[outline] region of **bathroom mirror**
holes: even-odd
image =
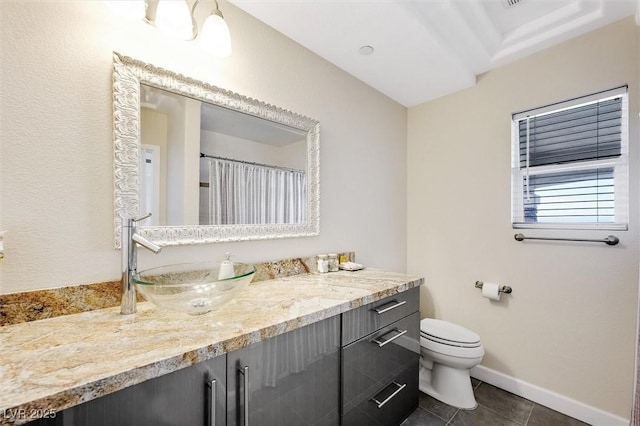
[[[319,123],[315,120],[175,73],[119,54],[114,52],[113,90],[114,110],[114,210],[115,246],[119,249],[122,219],[152,212],[152,217],[139,225],[139,234],[161,245],[174,245],[319,235]]]

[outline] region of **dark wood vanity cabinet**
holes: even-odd
[[[36,421],[32,425],[63,426],[128,426],[164,425],[195,426],[209,425],[222,426],[348,426],[377,425],[390,426],[399,424],[418,406],[419,318],[419,294],[416,288],[250,345],[244,348],[144,382],[57,413],[56,418]]]
[[[304,425],[335,426],[340,422],[339,406],[340,372],[340,315],[332,317],[248,346],[239,350],[141,383],[114,393],[87,402],[58,413],[55,419],[43,419],[32,423],[32,426],[152,426],[222,426],[227,425],[250,426],[300,426]]]
[[[226,413],[226,354],[173,372],[67,409],[61,412],[53,419],[44,419],[33,423],[36,425],[89,426],[105,426],[178,425],[183,426],[224,425]]]
[[[419,294],[417,288],[350,311],[342,315],[342,355],[341,360],[342,376],[341,391],[342,399],[341,410],[342,426],[376,425],[385,426],[399,425],[419,405],[418,383],[420,345],[419,340]]]

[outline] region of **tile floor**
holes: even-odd
[[[443,403],[421,392],[419,406],[400,426],[557,426],[581,426],[587,424],[483,382],[472,379],[476,400],[479,406],[474,410],[461,410]]]

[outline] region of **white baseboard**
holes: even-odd
[[[485,382],[512,393],[594,426],[628,426],[631,421],[588,405],[570,398],[491,369],[480,365],[471,370],[471,376],[483,382]]]

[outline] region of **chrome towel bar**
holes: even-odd
[[[610,235],[605,238],[600,240],[596,239],[587,239],[565,238],[539,237],[527,237],[522,234],[523,233],[519,233],[514,235],[515,240],[522,241],[526,239],[537,240],[565,241],[593,242],[601,242],[611,246],[619,244],[619,238],[612,235]]]
[[[499,293],[506,293],[504,294],[512,293],[512,288],[509,286],[503,286],[499,289]],[[484,283],[481,281],[476,281],[475,284],[475,288],[477,288],[482,289]]]

